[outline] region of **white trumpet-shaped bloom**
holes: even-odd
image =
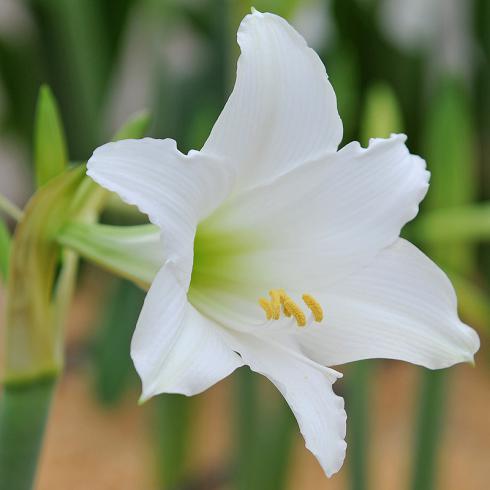
[[[343,128],[336,106],[336,98],[319,57],[306,44],[303,38],[281,17],[255,11],[244,19],[237,34],[241,50],[235,87],[202,150],[181,154],[173,140],[141,139],[110,143],[97,149],[88,163],[88,174],[101,185],[119,194],[126,202],[137,205],[161,231],[161,249],[154,253],[165,260],[150,286],[132,341],[132,357],[143,384],[143,399],[165,392],[192,395],[203,391],[244,364],[270,379],[284,396],[295,415],[308,448],[314,453],[328,476],[340,470],[345,454],[346,417],[343,400],[333,392],[332,385],[341,375],[329,366],[375,357],[400,359],[431,368],[443,368],[462,361],[471,361],[480,344],[477,334],[458,319],[455,293],[445,274],[414,246],[399,237],[401,228],[417,214],[419,203],[427,192],[429,176],[423,160],[407,151],[404,134],[371,140],[367,149],[354,142],[338,150]]]

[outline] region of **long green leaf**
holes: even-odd
[[[363,490],[368,488],[368,464],[370,425],[370,403],[371,399],[370,395],[372,388],[372,372],[374,368],[373,360],[355,362],[347,372],[346,381],[346,385],[347,411],[349,415],[348,434],[349,446],[350,450],[348,455],[351,486],[352,490]]]
[[[195,410],[196,399],[174,394],[163,394],[153,401],[155,436],[158,476],[163,488],[171,490],[182,488],[187,467],[189,450],[192,433],[192,414]]]
[[[147,111],[142,111],[129,117],[127,121],[123,125],[116,133],[113,138],[113,141],[132,138],[139,138],[143,137],[146,133],[149,127],[150,123],[150,113]]]
[[[460,314],[468,323],[476,328],[481,332],[490,335],[490,302],[488,292],[484,290],[473,281],[467,278],[460,273],[452,271],[448,271],[451,280],[455,288],[457,294]]]
[[[416,221],[412,227],[413,236],[416,240],[428,245],[445,245],[451,247],[456,243],[476,243],[485,240],[490,240],[490,202],[478,204],[470,204],[462,206],[436,209],[426,212]]]
[[[95,147],[100,137],[101,119],[104,90],[108,81],[110,62],[107,41],[104,30],[99,0],[33,0],[27,3],[37,24],[40,41],[49,58],[43,60],[49,72],[50,79],[63,109],[64,124],[72,156],[80,159]]]
[[[253,486],[243,488],[262,488],[270,490],[281,490],[287,487],[288,478],[291,473],[291,458],[293,451],[293,447],[298,431],[298,426],[290,408],[282,397],[278,396],[273,410],[266,416],[261,418],[258,433],[255,442],[255,449],[251,456],[255,461],[252,471]]]
[[[257,449],[262,456],[261,448],[257,447],[257,440],[259,432],[259,428],[260,412],[258,400],[258,378],[247,368],[242,368],[233,375],[234,387],[234,428],[235,456],[234,487],[238,490],[245,490],[249,488],[254,488],[253,481],[257,479],[257,468],[254,468]]]
[[[346,378],[347,391],[346,396],[346,401],[352,422],[348,427],[348,438],[351,449],[349,456],[350,487],[354,490],[366,490],[369,485],[369,469],[367,464],[369,448],[370,406],[370,390],[373,366],[373,361],[361,361],[354,364],[347,373]],[[401,112],[395,95],[389,85],[377,84],[369,88],[366,98],[365,107],[361,124],[361,134],[365,143],[372,137],[387,137],[392,133],[401,131],[402,120]]]
[[[371,87],[367,94],[366,103],[362,120],[361,131],[361,142],[366,145],[370,138],[384,138],[389,137],[391,133],[399,133],[402,129],[402,119],[400,109],[395,95],[392,90],[388,85],[379,83]]]
[[[99,400],[108,406],[115,405],[121,398],[130,381],[134,371],[130,357],[130,342],[144,299],[144,292],[129,282],[116,280],[111,298],[108,302],[104,302],[104,309],[101,323],[98,327],[96,335],[92,345],[96,393]]]
[[[455,209],[460,206],[467,206],[475,200],[477,192],[476,180],[474,132],[468,97],[462,85],[451,79],[447,79],[441,85],[438,91],[434,94],[432,106],[429,111],[426,130],[425,153],[428,169],[431,173],[431,183],[428,194],[424,203],[424,209],[429,210]],[[435,247],[431,250],[431,255],[441,264],[464,273],[471,274],[475,269],[475,257],[474,248],[468,244],[454,245],[449,246]]]
[[[0,218],[0,274],[1,278],[5,281],[7,277],[8,273],[10,254],[11,239],[10,234],[4,222]]]
[[[434,371],[424,370],[421,378],[416,430],[417,438],[416,444],[415,465],[412,483],[412,490],[433,490],[436,486],[436,481],[438,458],[438,451],[440,444],[440,438],[444,427],[446,390],[449,379],[447,373],[441,370]]]
[[[435,213],[452,210],[457,214],[458,207],[471,205],[476,196],[476,179],[472,119],[467,95],[462,85],[451,79],[446,79],[433,96],[426,129],[426,156],[429,169],[432,173],[431,184],[425,207]],[[425,370],[421,372],[421,388],[417,418],[417,428],[413,459],[413,473],[412,486],[413,490],[430,490],[434,488],[437,472],[440,441],[443,428],[442,422],[445,408],[445,390],[448,373]],[[465,276],[471,276],[475,269],[476,256],[473,244],[462,241],[461,243],[440,243],[426,248],[431,256],[443,266]],[[459,299],[464,301],[465,297],[460,295]]]
[[[235,439],[236,443],[234,472],[233,477],[233,488],[240,490],[256,489],[279,490],[284,489],[290,467],[289,463],[292,451],[292,445],[295,440],[294,436],[297,432],[297,423],[288,405],[278,393],[270,393],[271,399],[261,404],[260,383],[263,379],[245,367],[234,373],[235,391]]]
[[[37,188],[41,186],[64,171],[68,162],[67,151],[64,132],[57,104],[55,99],[49,87],[45,85],[40,88],[38,99],[35,123],[34,146],[34,163]]]

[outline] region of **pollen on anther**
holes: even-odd
[[[292,316],[290,311],[286,305],[285,302],[286,299],[292,299],[285,293],[284,289],[280,289],[279,291],[280,295],[280,301],[282,306],[283,312],[286,317],[290,317]]]
[[[304,327],[306,324],[306,318],[304,313],[301,309],[290,297],[285,295],[283,301],[284,309],[290,313],[290,315],[294,316],[299,327]]]
[[[271,320],[273,317],[273,308],[271,303],[266,299],[261,297],[260,299],[259,297],[259,303],[263,310],[265,311],[267,320]]]
[[[308,294],[303,294],[302,298],[305,303],[311,311],[313,314],[314,318],[316,322],[321,322],[323,319],[323,310],[321,306],[317,300],[310,295]]]
[[[282,294],[280,290],[275,289],[269,291],[269,294],[271,298],[271,302],[270,302],[272,309],[272,318],[276,320],[280,319],[281,305],[281,300]]]

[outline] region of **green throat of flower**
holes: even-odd
[[[265,315],[266,320],[279,320],[282,316],[296,319],[297,327],[304,327],[308,324],[305,312],[282,288],[273,289],[269,291],[270,300],[260,296],[261,285],[256,279],[265,272],[256,270],[250,258],[264,244],[264,240],[249,230],[217,231],[215,226],[211,226],[205,221],[199,225],[195,235],[193,269],[189,291],[189,298],[192,303],[202,303],[204,297],[211,294],[218,298],[222,293],[233,294],[254,304],[261,307]],[[322,322],[324,316],[323,309],[319,302],[310,294],[303,294],[302,298],[306,308],[311,311],[313,320],[318,323]]]

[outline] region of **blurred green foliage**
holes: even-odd
[[[101,402],[108,406],[113,406],[119,401],[130,384],[132,379],[136,380],[130,357],[130,342],[138,316],[139,311],[143,305],[144,292],[136,286],[128,281],[114,280],[113,287],[101,313],[101,322],[97,329],[92,345],[93,364],[96,394]]]

